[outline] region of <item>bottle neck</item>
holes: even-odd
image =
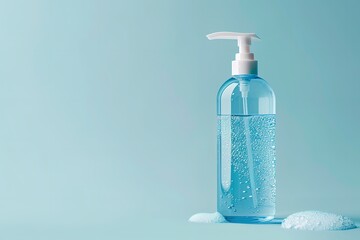
[[[252,80],[252,79],[256,79],[260,77],[259,76],[255,74],[239,74],[237,75],[232,75],[233,78],[237,79],[237,80],[242,82],[245,81],[243,82],[248,82]]]
[[[249,79],[260,77],[256,74],[239,74],[235,75],[231,75],[235,78]]]

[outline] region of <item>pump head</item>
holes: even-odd
[[[251,39],[261,39],[254,33],[247,33],[225,32],[217,32],[207,35],[208,40],[223,39],[238,40],[239,53],[237,53],[234,61],[232,61],[232,75],[253,74],[257,75],[258,71],[257,70],[257,62],[254,58],[254,54],[250,52]]]

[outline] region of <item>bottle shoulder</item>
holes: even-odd
[[[233,76],[224,82],[219,89],[217,96],[220,97],[225,92],[229,93],[230,92],[236,91],[236,89],[241,81],[247,82],[249,85],[250,89],[251,89],[249,93],[251,92],[253,96],[257,94],[261,94],[272,95],[275,99],[275,94],[269,83],[264,79],[256,75],[239,75],[237,76]]]
[[[274,92],[269,84],[265,80],[260,77],[256,75],[240,75],[238,76],[233,76],[224,83],[220,88],[218,92],[217,97],[218,114],[222,115],[223,114],[227,115],[230,114],[238,115],[259,114],[275,114],[275,109],[276,101]]]

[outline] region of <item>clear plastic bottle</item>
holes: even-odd
[[[237,75],[225,82],[221,87],[218,93],[217,102],[218,134],[218,181],[217,185],[218,192],[217,207],[218,211],[230,222],[242,222],[253,223],[271,220],[275,214],[275,192],[276,188],[275,171],[275,96],[273,91],[266,81],[255,75]],[[246,99],[243,97],[240,88],[240,84],[247,84],[248,91]]]
[[[259,38],[256,34],[248,33],[219,32],[207,35],[210,40],[215,39],[233,39],[238,41],[239,52],[232,64],[232,77],[223,84],[219,90],[217,97],[218,138],[218,155],[217,210],[224,216],[226,220],[232,222],[259,223],[268,221],[274,218],[275,212],[275,193],[276,189],[275,170],[276,161],[275,156],[275,94],[267,82],[257,75],[257,62],[254,58],[254,54],[250,52],[251,40]]]

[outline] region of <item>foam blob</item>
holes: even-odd
[[[224,219],[223,215],[218,212],[214,212],[216,213],[199,213],[195,214],[189,218],[188,222],[203,223],[222,223],[226,222],[225,217]]]
[[[281,226],[286,229],[309,230],[313,230],[317,231],[326,230],[346,230],[356,228],[356,226],[353,221],[346,217],[340,215],[318,211],[304,211],[302,212],[295,213],[291,215],[284,219]]]

